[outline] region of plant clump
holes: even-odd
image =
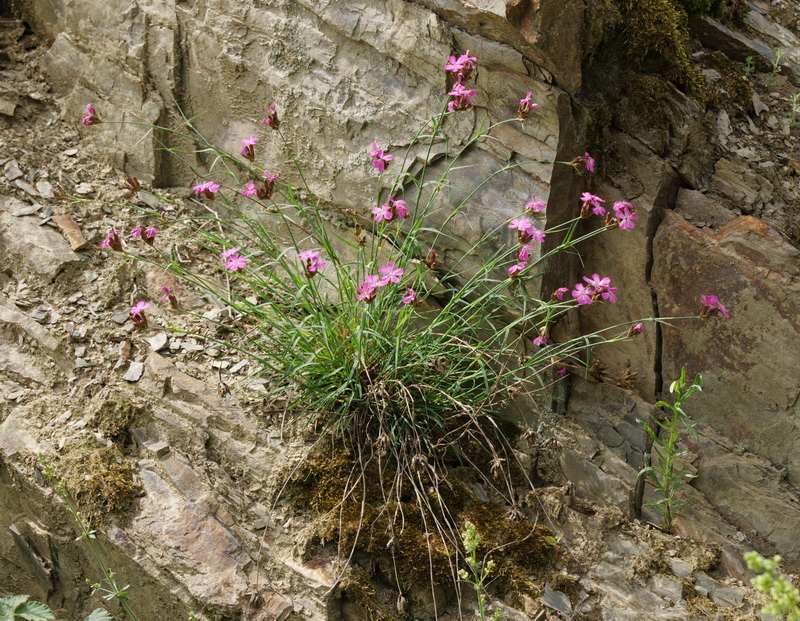
[[[121,515],[130,510],[136,498],[140,497],[143,491],[137,477],[133,462],[125,458],[116,447],[93,448],[80,444],[71,448],[59,463],[60,479],[73,498],[78,509],[85,519],[94,526],[104,523],[112,515]]]

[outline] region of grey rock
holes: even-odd
[[[654,593],[674,603],[680,602],[683,597],[683,587],[681,582],[673,577],[662,574],[655,574],[650,581],[650,587]]]
[[[88,183],[83,182],[76,185],[75,188],[75,192],[80,195],[88,195],[93,193],[94,189],[92,185]]]
[[[141,379],[144,372],[144,363],[139,361],[131,361],[127,370],[123,377],[124,380],[130,382],[137,382]]]
[[[718,605],[722,607],[737,607],[741,605],[744,600],[745,591],[743,588],[735,586],[722,586],[713,590],[711,594],[713,601]]]
[[[36,189],[39,195],[44,198],[49,199],[54,198],[54,195],[51,183],[46,180],[41,180],[36,182]]]
[[[12,216],[17,217],[29,216],[37,213],[41,209],[41,205],[36,203],[30,204],[12,197],[6,199],[5,204],[5,209],[7,209]]]
[[[3,116],[13,117],[15,113],[17,105],[17,99],[15,98],[11,99],[5,96],[0,96],[0,114],[5,115]]]
[[[61,272],[70,267],[77,266],[82,260],[81,256],[73,252],[63,237],[57,232],[46,227],[40,227],[31,217],[13,218],[4,207],[0,212],[0,260],[19,261],[34,273],[52,280]],[[8,199],[0,197],[0,202],[4,202]]]
[[[23,179],[16,179],[13,184],[19,189],[32,196],[38,196],[36,189],[29,183]]]
[[[562,592],[553,590],[548,586],[546,586],[541,598],[542,603],[548,607],[568,617],[572,615],[572,604],[568,596]]]
[[[168,336],[165,332],[162,332],[157,334],[146,339],[148,343],[150,350],[157,352],[167,347],[169,341]]]
[[[123,325],[127,323],[130,317],[130,313],[127,311],[118,311],[111,316],[111,320],[115,323],[119,325]]]
[[[170,453],[170,448],[169,444],[163,441],[158,441],[154,442],[146,443],[144,445],[147,450],[159,458],[166,456]]]
[[[12,182],[18,179],[23,176],[23,173],[19,166],[17,161],[12,159],[5,164],[4,169],[4,175],[8,181]]]
[[[671,571],[677,576],[681,578],[687,578],[691,575],[693,568],[691,563],[679,558],[670,558],[668,561]]]

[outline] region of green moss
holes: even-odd
[[[727,109],[732,115],[745,112],[751,105],[753,93],[753,89],[749,80],[738,65],[730,60],[723,52],[714,52],[706,56],[706,63],[718,72],[721,77],[719,81],[708,86],[706,92],[705,103],[713,107]]]
[[[112,515],[122,515],[131,508],[135,499],[143,494],[142,489],[136,477],[136,469],[132,461],[126,459],[116,447],[104,448],[94,448],[80,444],[72,447],[59,461],[60,478],[73,498],[79,510],[89,523],[94,526],[102,524]]]
[[[702,85],[702,78],[690,59],[689,44],[688,15],[683,6],[673,0],[620,0],[624,39],[626,44],[625,55],[638,69],[663,75],[669,80],[690,91],[697,91]]]
[[[101,431],[105,437],[116,443],[125,444],[129,439],[129,428],[136,418],[144,414],[144,409],[132,403],[127,396],[115,394],[103,401],[95,411],[92,419],[93,425]]]
[[[429,591],[431,578],[436,585],[446,585],[454,580],[456,550],[452,542],[445,543],[433,524],[431,514],[422,513],[416,500],[409,492],[408,497],[390,497],[387,490],[381,490],[379,473],[371,467],[365,474],[363,484],[355,479],[358,469],[349,455],[339,452],[329,456],[318,455],[308,459],[296,476],[290,492],[295,505],[312,508],[317,514],[316,538],[319,544],[337,542],[340,556],[347,557],[354,545],[357,552],[365,554],[382,568],[384,576],[398,576],[403,593]],[[467,519],[477,526],[482,542],[480,551],[503,550],[493,555],[497,567],[491,590],[499,596],[529,593],[537,595],[541,587],[535,581],[552,562],[555,555],[555,541],[550,531],[525,519],[510,520],[504,507],[478,500],[463,484],[449,476],[448,483],[443,482],[438,492],[429,488],[426,499],[432,507],[446,506],[458,526],[448,537],[460,542],[458,528]],[[385,607],[377,606],[374,594],[357,586],[364,580],[355,580],[352,587],[354,596],[362,604],[373,602],[374,606],[364,618],[385,618]],[[343,502],[343,489],[353,489],[353,493]],[[392,473],[383,472],[384,480],[391,480]],[[384,492],[391,500],[384,501]]]

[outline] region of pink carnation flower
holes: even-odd
[[[98,246],[102,249],[110,249],[121,252],[123,248],[122,240],[120,236],[120,232],[115,228],[111,228]]]
[[[236,272],[243,270],[246,266],[249,260],[244,256],[237,254],[235,254],[227,258],[225,262],[224,266],[227,271]]]
[[[220,189],[220,185],[212,180],[194,185],[192,189],[193,194],[199,197],[204,197],[210,200],[213,200],[215,195]]]
[[[563,301],[565,296],[569,291],[569,289],[565,287],[560,287],[555,290],[552,295],[553,299],[560,301]]]
[[[459,83],[468,78],[471,73],[477,65],[477,58],[470,55],[469,50],[457,57],[453,55],[449,56],[448,60],[444,67],[445,72],[452,74]]]
[[[541,335],[541,334],[532,340],[533,344],[538,347],[542,347],[546,346],[549,342],[549,337],[546,335]]]
[[[613,204],[613,210],[618,223],[619,228],[625,230],[633,230],[638,216],[632,204],[626,201],[618,201]]]
[[[366,276],[363,282],[357,287],[357,299],[361,301],[370,302],[374,299],[378,289],[382,286],[380,277],[373,274],[371,274]]]
[[[257,194],[260,199],[270,199],[273,193],[275,184],[279,177],[279,174],[274,174],[269,171],[265,170],[263,174],[264,183],[262,188],[258,188]]]
[[[628,333],[628,336],[632,336],[642,334],[645,329],[643,323],[639,322],[631,326]]]
[[[540,199],[539,199],[534,196],[532,196],[528,201],[525,206],[526,210],[532,213],[540,213],[546,211],[546,203]]]
[[[401,300],[402,304],[407,305],[416,303],[417,298],[417,294],[413,288],[408,288],[405,294]]]
[[[528,91],[526,95],[519,100],[518,110],[517,112],[518,118],[523,119],[533,110],[537,109],[539,105],[533,101],[533,95],[532,91]]]
[[[144,300],[138,300],[130,309],[130,317],[135,326],[139,327],[143,327],[147,325],[147,319],[146,321],[145,311],[151,307],[150,303],[149,303]]]
[[[520,274],[527,266],[527,263],[521,262],[517,262],[519,263],[514,264],[507,268],[507,274],[510,278],[514,278]]]
[[[583,156],[581,156],[581,160],[584,164],[585,170],[591,174],[594,174],[596,169],[596,162],[594,158],[588,153],[590,152],[585,152]]]
[[[601,277],[596,273],[590,277],[584,276],[583,279],[593,291],[595,296],[600,296],[603,300],[613,304],[616,303],[617,297],[616,299],[617,288],[613,286],[609,277]]]
[[[162,301],[169,302],[172,307],[175,308],[178,306],[177,298],[176,297],[173,288],[165,285],[160,288],[161,295],[160,298]]]
[[[380,279],[379,286],[385,286],[389,284],[399,284],[404,274],[404,269],[398,266],[393,262],[390,261],[383,265],[379,269]]]
[[[731,313],[721,302],[717,295],[709,294],[702,295],[700,299],[702,307],[700,315],[703,317],[717,313],[728,321],[731,317]]]
[[[545,238],[544,232],[534,227],[530,219],[524,217],[522,218],[514,219],[509,224],[509,228],[517,231],[519,239],[521,243],[526,243],[532,240],[542,243]]]
[[[251,135],[246,138],[241,140],[240,145],[240,154],[248,160],[253,161],[255,157],[255,147],[258,141],[257,135]]]
[[[80,119],[81,125],[85,126],[89,126],[95,124],[98,120],[96,110],[92,103],[87,103],[85,107],[84,111]]]
[[[143,233],[143,237],[146,241],[155,239],[159,232],[157,228],[151,225],[145,228]]]
[[[587,287],[581,283],[576,283],[575,287],[571,293],[572,297],[576,300],[579,305],[588,305],[592,304],[594,297],[594,291],[591,287]]]
[[[373,215],[376,223],[384,222],[388,222],[392,220],[394,216],[394,213],[391,207],[387,202],[379,207],[377,206],[371,208],[371,212]]]
[[[472,98],[476,96],[477,92],[475,89],[465,87],[462,82],[458,82],[453,85],[452,89],[448,94],[451,99],[448,104],[448,112],[453,112],[470,108],[473,106]]]
[[[237,255],[240,249],[239,247],[234,247],[224,251],[220,253],[220,257],[223,263],[233,256]]]
[[[386,153],[383,149],[381,149],[377,142],[374,142],[370,145],[369,154],[373,168],[380,173],[384,172],[387,166],[394,158],[394,156]]]
[[[580,197],[582,205],[582,211],[581,215],[584,217],[588,217],[588,213],[591,209],[591,213],[601,217],[606,215],[606,210],[604,206],[605,200],[600,197],[589,192],[583,192]]]
[[[518,255],[518,259],[520,263],[527,264],[531,257],[533,250],[533,246],[529,244],[521,245]]]
[[[254,181],[248,181],[244,188],[240,193],[243,196],[251,198],[257,196],[258,193],[256,185]]]
[[[260,121],[261,124],[266,125],[272,129],[276,131],[279,127],[279,121],[277,107],[274,102],[269,104],[265,118]]]
[[[310,277],[319,272],[327,266],[327,262],[321,258],[321,254],[319,250],[306,250],[300,252],[298,256],[301,262],[303,263],[307,276]]]

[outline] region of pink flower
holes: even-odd
[[[370,208],[374,218],[375,222],[379,223],[383,221],[388,222],[392,220],[394,216],[394,213],[390,204],[386,203],[378,207],[378,206]]]
[[[541,334],[532,340],[533,344],[538,347],[542,347],[546,346],[549,342],[549,338],[547,335]]]
[[[143,232],[143,228],[141,226],[137,226],[133,228],[132,227],[129,237],[133,239],[142,239]]]
[[[370,302],[374,299],[378,288],[381,287],[381,279],[376,275],[371,274],[366,276],[364,280],[357,289],[357,299],[361,301]]]
[[[518,232],[518,237],[521,243],[526,243],[532,240],[543,242],[545,238],[544,232],[534,227],[531,221],[525,217],[512,220],[509,224],[509,228]]]
[[[279,175],[271,173],[270,171],[265,170],[263,173],[264,182],[263,187],[257,189],[257,194],[260,199],[270,199],[273,193],[275,184],[279,177]]]
[[[89,126],[99,121],[98,120],[96,110],[92,103],[87,103],[85,107],[84,112],[80,119],[80,123],[84,126]]]
[[[727,320],[731,319],[731,314],[727,308],[722,303],[717,295],[709,294],[701,296],[700,300],[703,308],[701,310],[700,316],[705,317],[717,313],[725,319]]]
[[[594,292],[595,296],[600,296],[603,300],[613,304],[616,303],[617,297],[616,299],[617,288],[613,286],[609,277],[601,277],[596,273],[590,277],[584,276],[583,279]]]
[[[590,287],[586,287],[581,283],[577,283],[571,294],[573,298],[577,301],[579,305],[587,305],[592,304],[594,296],[594,290]]]
[[[590,152],[585,152],[581,159],[585,167],[585,170],[591,174],[594,174],[596,169],[596,162],[594,158],[588,153]]]
[[[626,201],[618,201],[613,204],[613,210],[618,223],[619,228],[625,230],[633,230],[638,216],[632,204]]]
[[[240,193],[242,196],[249,197],[253,197],[257,196],[258,192],[256,185],[254,181],[248,181],[244,188]]]
[[[114,228],[110,228],[106,235],[99,245],[100,249],[111,249],[121,252],[123,249],[122,240],[120,236],[120,232]]]
[[[527,264],[530,259],[531,255],[533,251],[533,246],[529,244],[521,245],[518,255],[518,261],[523,264]]]
[[[224,251],[219,255],[223,263],[227,262],[227,260],[236,255],[237,255],[240,249],[239,247],[234,247]]]
[[[413,288],[408,288],[405,294],[401,300],[402,304],[407,305],[416,303],[417,298],[417,294]]]
[[[394,216],[399,219],[407,219],[409,216],[409,210],[408,212],[406,201],[402,199],[396,199],[392,196],[389,200],[389,204],[390,203],[394,212]]]
[[[246,266],[249,260],[244,256],[238,254],[234,254],[228,258],[225,262],[224,266],[227,271],[236,272],[243,270]]]
[[[369,154],[373,168],[380,173],[384,172],[387,166],[394,158],[394,156],[386,153],[383,149],[381,149],[377,142],[373,142],[370,146]]]
[[[255,146],[258,141],[257,135],[251,135],[246,138],[241,140],[240,145],[240,154],[248,160],[253,161],[255,157]]]
[[[449,73],[455,76],[456,80],[460,82],[468,78],[470,74],[477,64],[477,58],[470,55],[468,49],[467,52],[457,57],[453,55],[449,56],[448,60],[444,67],[445,72]]]
[[[149,303],[143,300],[139,300],[130,309],[130,317],[135,326],[140,327],[145,327],[147,323],[145,311],[151,307]]]
[[[605,216],[606,210],[604,206],[605,200],[600,197],[589,192],[583,192],[580,197],[582,205],[582,211],[581,213],[582,217],[588,217],[588,213],[590,209],[593,214],[600,217]]]
[[[630,327],[628,334],[628,336],[632,336],[642,334],[644,331],[644,323],[638,322]]]
[[[319,250],[306,250],[300,252],[298,256],[300,260],[303,264],[306,271],[307,276],[310,277],[319,272],[327,266],[327,262],[321,258],[321,254]]]
[[[173,288],[168,286],[162,286],[160,289],[161,294],[160,299],[163,301],[168,301],[173,308],[177,308],[178,304]]]
[[[510,278],[514,278],[520,274],[527,266],[527,263],[519,262],[507,268],[507,274]]]
[[[214,200],[214,195],[219,191],[220,185],[213,181],[207,181],[193,186],[192,191],[197,197],[204,197],[210,200]]]
[[[276,130],[279,128],[279,120],[278,116],[277,107],[274,102],[270,103],[267,109],[266,117],[260,121],[261,124],[269,126],[271,129]]]
[[[533,101],[533,95],[532,91],[528,91],[524,98],[519,100],[518,110],[517,112],[518,118],[523,119],[527,116],[530,111],[534,110],[540,106]]]
[[[560,287],[555,290],[552,295],[553,299],[560,301],[563,301],[565,296],[569,291],[569,289],[565,287]]]
[[[157,236],[159,232],[157,228],[151,225],[145,228],[143,233],[143,237],[145,241],[152,241]]]
[[[390,261],[379,267],[379,273],[381,277],[380,282],[380,286],[385,286],[389,284],[399,284],[404,274],[404,269],[399,267],[393,262]]]
[[[556,374],[558,378],[563,378],[567,376],[568,372],[568,370],[564,367],[560,367],[556,369]]]
[[[448,95],[451,99],[448,104],[448,112],[452,112],[471,108],[473,104],[472,99],[477,93],[476,89],[466,88],[462,82],[456,82]]]
[[[534,196],[532,196],[528,201],[525,206],[526,210],[532,213],[540,213],[546,211],[546,203],[539,199]]]

